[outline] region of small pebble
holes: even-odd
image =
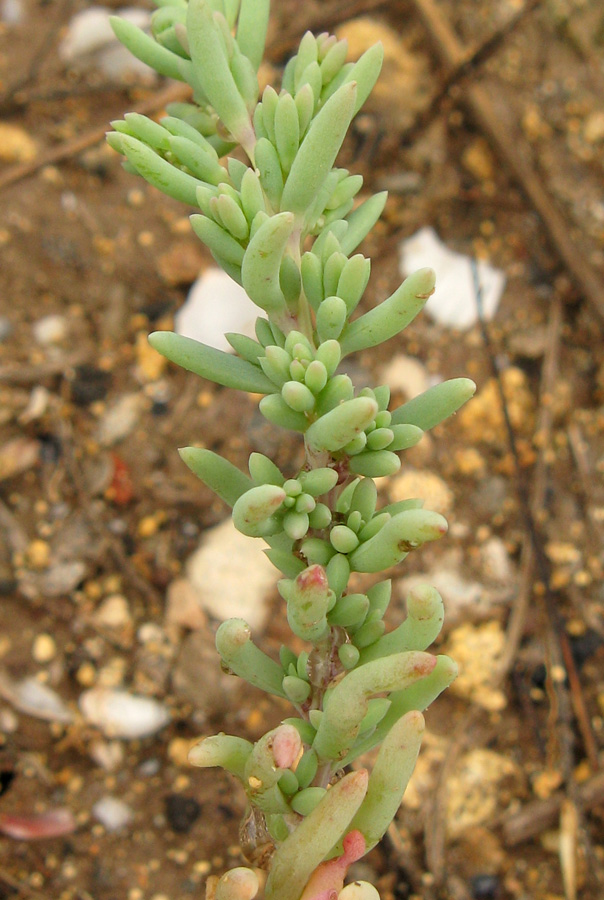
[[[166,816],[169,824],[173,831],[182,834],[187,834],[201,813],[201,806],[194,798],[179,794],[170,794],[165,798]]]
[[[103,400],[108,392],[111,381],[111,375],[107,372],[90,365],[84,364],[76,368],[75,377],[71,384],[71,395],[73,402],[80,406],[86,406],[100,400]]]
[[[23,129],[18,126],[4,122],[0,124],[0,160],[7,163],[22,163],[29,162],[34,159],[37,153],[37,147],[33,138]]]
[[[132,821],[134,814],[133,810],[124,802],[118,798],[107,795],[96,802],[92,808],[92,812],[96,819],[110,832],[118,831],[126,826]]]
[[[0,316],[0,343],[4,342],[9,338],[10,338],[13,332],[13,326],[10,320],[5,316]]]
[[[27,549],[27,557],[29,565],[35,569],[45,569],[49,565],[50,557],[50,545],[45,541],[39,539],[31,542]]]
[[[33,336],[37,343],[43,346],[47,346],[60,343],[66,338],[68,331],[68,322],[66,318],[57,314],[52,314],[43,317],[36,321],[32,327]]]
[[[496,900],[500,895],[500,886],[499,879],[494,875],[481,874],[473,877],[470,882],[470,886],[473,900]]]
[[[49,662],[54,659],[57,653],[57,646],[52,636],[43,633],[36,636],[32,649],[32,656],[36,662],[43,664]]]
[[[115,594],[106,598],[100,605],[93,615],[93,622],[98,627],[112,630],[116,630],[133,627],[133,622],[127,599],[123,595]]]
[[[0,7],[0,20],[8,25],[15,25],[20,23],[24,16],[24,12],[22,0],[2,0]]]

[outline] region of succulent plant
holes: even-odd
[[[424,727],[422,712],[456,676],[455,662],[426,652],[443,624],[443,603],[436,589],[421,584],[408,594],[406,620],[388,633],[383,619],[391,595],[391,581],[380,579],[363,594],[349,590],[352,573],[382,573],[401,562],[409,552],[446,534],[446,520],[413,498],[378,508],[377,477],[394,475],[401,465],[400,454],[470,398],[476,386],[467,378],[449,379],[393,410],[387,384],[356,391],[341,362],[351,353],[379,346],[411,323],[434,290],[434,271],[422,268],[370,311],[356,314],[370,277],[371,261],[356,251],[383,211],[385,192],[358,202],[362,178],[334,165],[348,128],[380,75],[382,46],[373,46],[355,63],[347,62],[347,43],[327,34],[304,34],[297,53],[286,65],[279,92],[269,85],[260,95],[257,71],[263,56],[270,0],[157,0],[150,36],[117,17],[112,23],[118,38],[139,58],[164,75],[189,83],[192,101],[171,104],[160,122],[133,113],[114,123],[108,141],[125,159],[125,167],[172,197],[196,208],[190,224],[225,272],[242,286],[259,309],[255,338],[229,333],[233,355],[168,331],[151,334],[149,343],[173,362],[220,385],[260,395],[259,410],[269,422],[299,434],[306,450],[302,470],[284,474],[268,456],[252,452],[246,473],[211,450],[189,447],[180,451],[184,463],[231,508],[236,529],[267,544],[265,553],[283,577],[277,582],[292,633],[309,648],[299,653],[284,645],[277,661],[258,648],[244,619],[229,619],[217,629],[216,646],[224,668],[266,692],[291,701],[294,714],[254,743],[225,733],[204,739],[190,751],[192,765],[224,768],[239,782],[249,805],[241,828],[243,848],[251,864],[269,871],[263,894],[269,900],[374,900],[378,892],[367,882],[343,886],[347,868],[380,840],[395,815],[417,757]],[[260,888],[256,869],[243,866],[208,881],[207,896],[219,900],[251,900]],[[376,745],[380,747],[372,771],[346,768]]]

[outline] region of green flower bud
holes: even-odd
[[[363,594],[358,593],[356,594],[349,594],[341,597],[329,614],[328,619],[330,624],[344,627],[353,626],[361,626],[365,618],[369,608],[369,601],[367,596]]]
[[[353,530],[344,525],[337,525],[330,531],[330,540],[334,548],[337,552],[346,554],[351,552],[359,545],[359,539]]]
[[[346,588],[350,575],[350,565],[346,556],[338,553],[332,556],[327,564],[326,569],[329,585],[336,595],[340,596]]]
[[[320,305],[316,315],[316,320],[317,332],[321,341],[333,339],[337,339],[340,335],[345,324],[347,315],[346,303],[340,298],[336,296],[329,296]]]
[[[328,492],[334,488],[337,483],[338,477],[338,473],[332,468],[324,467],[301,472],[298,478],[301,488],[307,493],[314,497],[320,496]]]
[[[357,664],[360,657],[360,651],[352,644],[342,644],[338,650],[338,654],[340,661],[346,670],[352,670]]]
[[[315,355],[317,360],[323,363],[330,378],[334,375],[341,358],[341,350],[338,340],[329,340],[320,344]]]
[[[348,517],[346,524],[350,529],[356,533],[358,533],[363,523],[361,512],[357,509],[353,510]]]
[[[328,506],[319,502],[309,514],[309,523],[311,528],[318,530],[322,530],[326,528],[331,524],[332,518],[331,512]]]
[[[365,448],[367,444],[367,435],[365,432],[361,432],[342,449],[344,453],[349,456],[354,456],[362,452]]]
[[[296,512],[309,514],[312,513],[316,505],[316,501],[309,494],[303,493],[296,499],[295,506]]]
[[[348,375],[341,374],[331,376],[325,387],[317,397],[317,403],[316,410],[319,415],[323,415],[338,406],[343,402],[353,398],[354,391],[351,379]]]
[[[296,412],[307,412],[313,409],[315,403],[315,399],[313,394],[306,385],[296,381],[288,381],[283,386],[281,390],[281,394],[287,405]]]
[[[283,690],[287,697],[292,703],[299,704],[304,703],[309,696],[311,689],[309,683],[295,676],[289,675],[284,677],[282,685]]]
[[[348,261],[346,255],[338,251],[330,256],[325,263],[323,271],[323,277],[324,293],[326,297],[337,294],[337,286],[342,272],[345,266]]]
[[[368,435],[367,444],[368,450],[373,451],[380,451],[390,446],[394,438],[394,433],[391,429],[383,427],[384,428],[377,428]]]
[[[303,382],[305,377],[306,369],[305,365],[298,359],[293,359],[289,367],[289,373],[292,380],[299,382]]]
[[[340,275],[335,293],[345,301],[348,316],[355,310],[363,295],[369,280],[371,268],[371,261],[358,254],[348,259]]]
[[[379,450],[377,451],[365,451],[360,454],[353,457],[350,461],[350,471],[356,474],[364,475],[373,478],[391,475],[398,471],[401,465],[400,460],[397,455],[387,450]]]
[[[398,425],[392,425],[391,430],[393,437],[392,441],[388,449],[393,452],[405,450],[416,445],[424,435],[424,431],[416,426],[409,424],[400,424]]]
[[[282,793],[288,796],[294,795],[299,789],[299,784],[295,774],[291,769],[286,769],[278,780],[278,786]]]
[[[283,519],[283,529],[287,535],[293,540],[301,540],[306,534],[309,527],[309,519],[307,513],[291,512],[287,512]]]
[[[380,531],[383,526],[392,518],[391,513],[383,511],[373,516],[361,530],[359,533],[360,542],[366,542]]]
[[[291,361],[289,354],[283,348],[273,345],[269,345],[265,350],[265,356],[259,358],[259,363],[266,376],[271,379],[276,386],[281,387],[289,378],[289,368]]]
[[[298,763],[295,772],[300,789],[303,789],[309,786],[315,777],[318,767],[318,760],[315,751],[311,748],[305,752]]]
[[[323,798],[326,793],[326,789],[319,787],[308,787],[294,796],[291,801],[291,808],[300,815],[305,816],[309,815],[316,807]]]
[[[301,552],[307,560],[309,564],[315,564],[326,565],[331,559],[335,552],[330,543],[319,538],[311,537],[304,540],[300,548]]]
[[[328,375],[325,365],[320,360],[314,360],[309,363],[304,376],[305,385],[316,395],[321,392],[327,383]]]
[[[357,485],[352,496],[350,509],[358,511],[362,519],[367,523],[373,516],[375,511],[377,500],[377,488],[374,482],[369,478],[363,478]]]
[[[283,486],[288,496],[295,497],[299,496],[302,492],[302,485],[300,480],[296,479],[288,479]]]
[[[373,644],[381,638],[385,631],[385,623],[381,620],[367,621],[355,633],[353,637],[353,642],[357,648],[362,649]]]
[[[321,260],[313,252],[307,251],[302,255],[300,269],[304,293],[312,308],[316,311],[324,298]]]

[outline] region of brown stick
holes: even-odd
[[[521,186],[532,205],[537,212],[552,243],[578,289],[591,304],[604,322],[604,284],[583,250],[570,235],[568,223],[555,205],[530,159],[528,148],[517,133],[511,133],[494,109],[487,90],[478,85],[468,85],[461,98],[482,130]],[[412,0],[413,5],[432,39],[447,73],[463,65],[467,57],[467,53],[448,24],[442,16],[433,0]]]
[[[558,824],[561,806],[565,799],[565,792],[558,792],[552,796],[542,800],[535,800],[525,805],[520,811],[504,815],[497,824],[501,826],[504,840],[507,846],[514,846],[532,838],[546,830]],[[600,772],[577,787],[577,801],[584,812],[596,807],[604,802],[604,772]]]
[[[107,130],[106,122],[104,125],[86,132],[47,151],[31,161],[10,167],[0,175],[0,190],[33,174],[45,166],[51,165],[76,155],[102,141]],[[160,110],[169,103],[185,99],[190,95],[190,87],[179,83],[171,83],[168,87],[158,92],[135,108],[135,112],[142,114],[149,114]]]

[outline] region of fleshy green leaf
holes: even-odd
[[[245,360],[234,356],[189,338],[170,332],[154,332],[149,337],[149,343],[160,353],[176,364],[194,373],[224,386],[255,393],[268,393],[274,391],[274,386],[259,368]]]
[[[185,463],[197,477],[219,496],[226,503],[232,507],[241,496],[253,486],[252,480],[227,460],[210,450],[204,448],[186,447],[179,451],[181,457]]]

